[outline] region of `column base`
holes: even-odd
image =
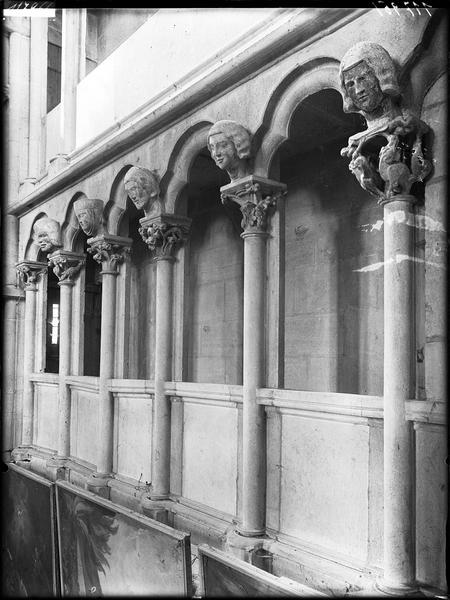
[[[69,162],[68,155],[64,154],[59,154],[49,159],[48,173],[48,177],[52,177],[60,171],[68,166]]]
[[[263,549],[264,543],[267,539],[267,536],[259,537],[243,536],[236,527],[235,530],[228,531],[226,542],[226,548],[230,553],[244,561],[259,566],[258,561],[255,562],[255,558]]]
[[[30,448],[26,446],[21,447],[20,445],[19,447],[15,448],[11,453],[11,461],[16,463],[24,461],[28,462],[31,460],[30,453]]]
[[[33,192],[36,184],[37,183],[37,179],[33,177],[29,177],[20,183],[19,190],[19,198],[23,198],[27,196]]]
[[[108,485],[109,480],[113,478],[113,475],[109,473],[94,473],[89,476],[85,483],[85,489],[94,493],[106,499],[110,499],[110,489]]]
[[[169,512],[164,503],[163,500],[168,500],[167,496],[158,501],[146,495],[141,497],[140,504],[142,511],[144,515],[157,521],[165,524],[169,524]]]
[[[236,528],[236,533],[241,536],[243,537],[252,538],[258,538],[266,535],[265,529],[256,529],[252,530],[246,529],[241,525],[237,525]]]
[[[47,460],[46,465],[47,471],[51,480],[55,481],[60,480],[66,480],[66,473],[67,457],[54,456]]]
[[[387,582],[385,582],[383,578],[378,578],[375,583],[375,589],[385,594],[390,596],[411,597],[427,597],[420,590],[419,586],[415,582],[411,584],[405,584],[393,585]]]

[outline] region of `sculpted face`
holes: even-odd
[[[366,113],[371,113],[379,107],[383,99],[383,95],[377,78],[374,72],[371,68],[364,60],[344,72],[344,84],[348,95],[356,107],[360,110]]]
[[[86,235],[90,235],[92,233],[95,222],[94,215],[94,211],[87,209],[82,209],[77,213],[77,218],[79,222],[82,229]]]
[[[50,241],[49,233],[46,231],[40,231],[36,234],[35,241],[38,246],[39,246],[42,251],[47,252],[48,252],[53,249],[53,244],[51,240]]]
[[[239,163],[239,158],[235,147],[232,141],[226,137],[223,133],[218,133],[216,134],[212,134],[209,138],[209,145],[211,156],[219,168],[229,171]]]
[[[142,210],[146,209],[149,203],[150,198],[148,192],[139,180],[133,178],[125,182],[125,189],[128,195],[133,202],[137,209]]]

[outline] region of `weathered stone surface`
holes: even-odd
[[[52,253],[49,257],[49,265],[59,280],[60,281],[73,282],[80,272],[81,269],[85,263],[85,257],[78,254],[66,251],[59,251]]]
[[[33,229],[33,240],[38,245],[42,252],[46,252],[47,253],[53,251],[62,246],[61,237],[61,229],[59,224],[56,220],[44,217],[35,222]]]
[[[365,561],[367,554],[368,474],[360,459],[363,455],[368,461],[368,426],[335,421],[306,419],[285,414],[283,420],[281,495],[281,531],[300,538],[313,546],[326,547],[339,553],[353,556]]]
[[[104,229],[103,222],[103,210],[104,206],[102,200],[98,199],[81,198],[81,199],[75,201],[74,208],[75,213],[81,228],[88,237],[94,237],[102,233]]]
[[[138,166],[133,166],[126,174],[124,180],[124,187],[132,201],[138,210],[143,210],[147,217],[158,212],[162,212],[162,208],[159,196],[159,183],[156,175],[146,168]]]
[[[218,406],[209,406],[185,403],[184,408],[183,484],[183,496],[229,514],[236,514],[237,490],[235,473],[237,457],[237,409]]]
[[[227,172],[230,178],[231,182],[242,178],[250,174],[250,168],[247,160],[251,157],[251,134],[247,129],[235,121],[227,120],[222,120],[215,123],[208,132],[207,142],[211,155],[217,166]]]
[[[347,147],[342,149],[341,154],[350,158],[349,168],[357,178],[361,186],[377,199],[379,203],[383,203],[398,195],[405,195],[410,193],[412,185],[418,182],[423,182],[433,169],[427,150],[423,146],[423,138],[429,131],[429,126],[400,104],[400,90],[393,61],[385,49],[378,44],[367,42],[361,42],[352,47],[342,59],[340,68],[341,88],[345,112],[361,112],[367,121],[367,129],[350,137]]]

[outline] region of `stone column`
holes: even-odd
[[[85,256],[61,249],[48,256],[49,263],[59,280],[60,294],[60,323],[59,356],[59,398],[57,458],[51,462],[51,466],[62,467],[70,453],[70,390],[67,385],[66,378],[70,373],[70,368],[72,337],[72,288],[76,278],[85,260]]]
[[[93,489],[102,494],[107,494],[107,480],[112,477],[113,455],[113,397],[108,388],[109,381],[114,375],[114,363],[116,303],[116,278],[118,274],[118,266],[129,253],[132,242],[132,239],[106,234],[102,234],[96,237],[88,239],[89,246],[88,250],[96,261],[102,265],[102,297],[101,322],[100,363],[97,438],[97,471],[88,483],[89,489]]]
[[[20,389],[20,372],[23,367],[22,362],[18,363],[18,348],[20,344],[17,333],[22,307],[24,292],[17,284],[16,265],[19,259],[18,250],[19,226],[17,217],[7,214],[9,206],[17,200],[20,182],[27,176],[28,146],[27,148],[29,87],[28,82],[30,48],[29,41],[30,19],[7,17],[3,21],[3,64],[4,72],[2,105],[4,116],[5,153],[4,158],[5,187],[3,198],[2,231],[2,267],[3,283],[2,287],[3,303],[3,332],[4,340],[8,340],[8,351],[2,352],[2,373],[3,377],[2,414],[3,449],[5,453],[5,460],[9,460],[11,450],[21,442],[21,432],[16,424],[15,413],[20,417],[22,393]]]
[[[62,142],[62,158],[67,161],[67,155],[75,148],[76,142],[76,91],[77,85],[80,79],[80,72],[85,69],[81,65],[84,54],[84,49],[81,45],[81,41],[83,30],[84,11],[77,9],[64,9],[62,15],[62,61],[61,84],[61,120]]]
[[[286,193],[286,186],[279,182],[253,175],[249,175],[222,187],[221,192],[222,200],[230,200],[239,204],[243,217],[242,221],[244,245],[244,304],[243,327],[243,477],[242,500],[242,520],[237,530],[240,534],[247,537],[263,536],[265,532],[266,441],[265,436],[265,408],[257,403],[257,390],[265,384],[264,361],[265,329],[264,324],[265,293],[267,222],[269,208],[275,207],[279,198]]]
[[[46,113],[47,89],[47,56],[48,20],[43,18],[31,18],[30,23],[30,86],[29,131],[28,175],[21,188],[21,194],[24,196],[32,192],[41,172],[42,164],[41,148],[43,132],[43,125],[42,120]]]
[[[414,475],[414,450],[411,424],[406,418],[406,401],[414,397],[414,296],[413,281],[415,216],[413,210],[416,197],[410,193],[413,185],[417,184],[414,189],[420,192],[420,185],[431,171],[431,162],[424,157],[422,140],[429,127],[408,111],[403,110],[392,118],[388,115],[383,124],[350,137],[348,147],[340,151],[351,158],[349,167],[363,188],[373,195],[384,208],[384,576],[377,583],[378,589],[393,595],[404,595],[415,592],[418,588],[415,578]]]
[[[8,119],[4,121],[7,128],[8,142],[5,147],[6,153],[9,203],[15,202],[20,184],[28,175],[28,153],[30,88],[28,75],[30,71],[30,22],[35,19],[25,18],[5,18],[5,30],[10,32],[9,39],[9,56],[8,73],[9,77],[8,98]]]
[[[37,282],[39,277],[47,268],[47,264],[35,261],[23,261],[17,264],[17,270],[22,280],[25,291],[24,343],[23,382],[23,392],[21,406],[18,404],[18,412],[21,413],[22,427],[22,432],[21,441],[18,448],[13,453],[13,459],[19,460],[25,457],[27,453],[27,449],[32,445],[33,423],[33,401],[34,387],[30,377],[34,370],[35,348],[36,304]]]
[[[413,520],[414,510],[414,462],[413,431],[405,413],[406,401],[412,398],[414,393],[413,379],[414,373],[414,340],[413,241],[414,231],[410,224],[414,219],[413,206],[416,199],[410,195],[396,195],[384,204],[384,392],[384,577],[378,586],[385,591],[407,592],[415,590],[415,546]]]
[[[167,499],[170,489],[170,442],[171,424],[170,420],[171,410],[170,398],[165,394],[165,382],[171,379],[172,333],[172,289],[174,252],[185,239],[189,231],[190,219],[173,215],[163,215],[153,217],[147,217],[140,220],[141,225],[140,232],[143,239],[153,253],[157,264],[156,281],[156,330],[154,351],[155,355],[155,392],[153,404],[152,451],[152,485],[149,500],[160,500]]]

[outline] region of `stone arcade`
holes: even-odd
[[[64,480],[190,534],[193,547],[205,543],[267,571],[332,595],[446,593],[445,540],[447,512],[446,421],[446,10],[318,8],[218,9],[62,9],[52,19],[5,18],[4,31],[7,62],[7,195],[4,206],[4,324],[3,461],[13,461],[50,480]]]

